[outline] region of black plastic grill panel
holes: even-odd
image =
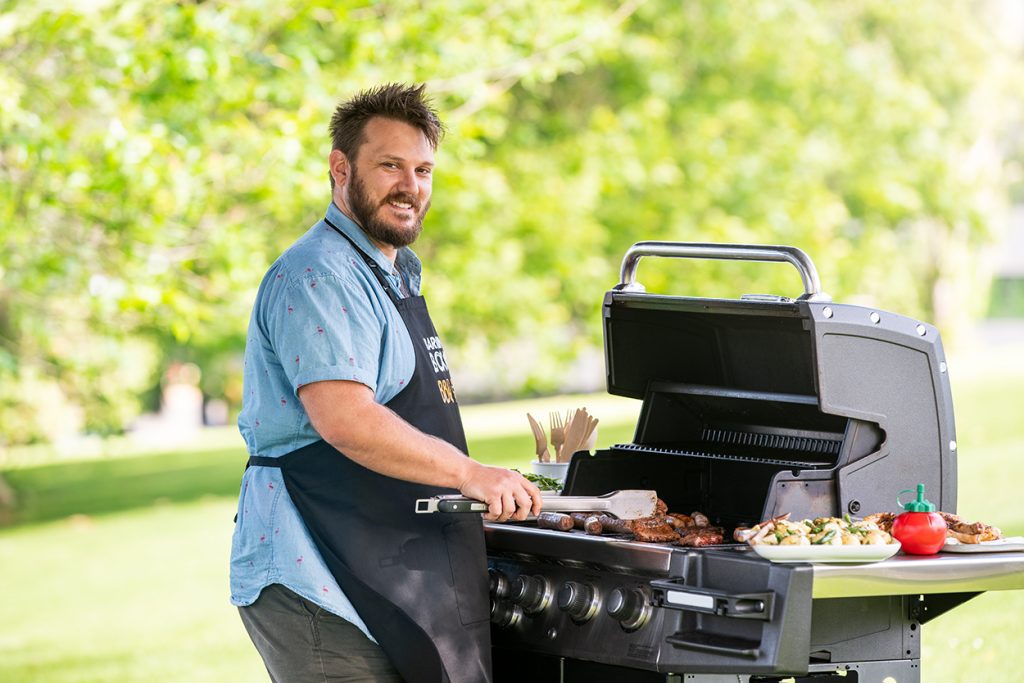
[[[773,458],[743,456],[734,454],[723,454],[683,449],[676,449],[657,447],[638,444],[617,444],[611,447],[611,451],[627,451],[645,453],[651,453],[703,459],[740,462],[771,465],[786,469],[818,469],[831,467],[833,463],[816,461],[798,461]]]
[[[789,450],[827,455],[837,455],[841,449],[842,441],[838,440],[752,432],[736,430],[705,428],[702,433],[702,440],[709,443],[716,443]]]

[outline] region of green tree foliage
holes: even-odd
[[[566,367],[600,345],[599,304],[630,244],[643,239],[785,243],[808,250],[836,299],[857,296],[950,326],[979,307],[985,279],[973,280],[972,248],[986,241],[1006,170],[999,143],[1010,107],[1005,83],[1020,75],[986,28],[985,4],[970,2],[722,2],[399,0],[378,2],[99,0],[87,3],[7,2],[0,17],[0,441],[30,441],[81,424],[96,432],[122,429],[169,359],[194,360],[204,368],[204,390],[239,401],[239,354],[256,285],[270,260],[319,217],[329,199],[326,122],[338,99],[382,81],[427,82],[451,130],[440,151],[434,206],[417,250],[428,264],[425,288],[461,382],[477,395],[550,390],[566,380]],[[688,293],[767,291],[796,294],[800,281],[784,268],[644,261],[640,277],[649,288]]]

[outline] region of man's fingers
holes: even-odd
[[[531,493],[532,505],[532,513],[535,517],[541,513],[543,505],[543,496],[538,488],[534,487],[534,489]]]
[[[527,491],[530,497],[531,513],[535,516],[539,515],[542,509],[543,503],[543,497],[539,487],[526,479]]]
[[[501,498],[494,498],[489,502],[488,513],[484,515],[484,518],[490,521],[498,520],[502,511]]]
[[[507,490],[502,496],[502,515],[500,516],[498,521],[504,522],[508,520],[516,510],[516,504],[515,499],[512,493]]]
[[[526,491],[520,492],[516,495],[516,509],[513,518],[519,521],[525,520],[530,513],[532,508],[532,500]]]

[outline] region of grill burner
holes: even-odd
[[[891,313],[832,303],[821,291],[815,268],[801,251],[790,247],[640,243],[625,256],[621,283],[604,297],[604,330],[609,392],[644,400],[632,443],[572,456],[563,495],[597,495],[619,489],[655,489],[673,513],[699,510],[728,531],[788,512],[796,519],[891,510],[898,491],[921,481],[941,510],[956,512],[956,451],[951,398],[941,342],[935,328]],[[866,565],[773,564],[738,543],[698,549],[635,542],[629,538],[539,529],[528,524],[485,524],[491,578],[495,681],[514,681],[722,681],[836,680],[881,680],[889,675],[906,682],[920,679],[920,625],[983,591],[1024,588],[1024,553],[895,558]],[[726,300],[647,295],[634,279],[638,259],[653,256],[789,261],[800,271],[806,292],[796,300],[778,297]]]

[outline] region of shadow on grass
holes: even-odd
[[[176,453],[48,465],[5,472],[3,476],[14,493],[14,507],[0,512],[0,528],[61,519],[75,514],[96,515],[122,511],[163,502],[186,502],[209,496],[236,497],[247,455],[240,448],[207,451]]]

